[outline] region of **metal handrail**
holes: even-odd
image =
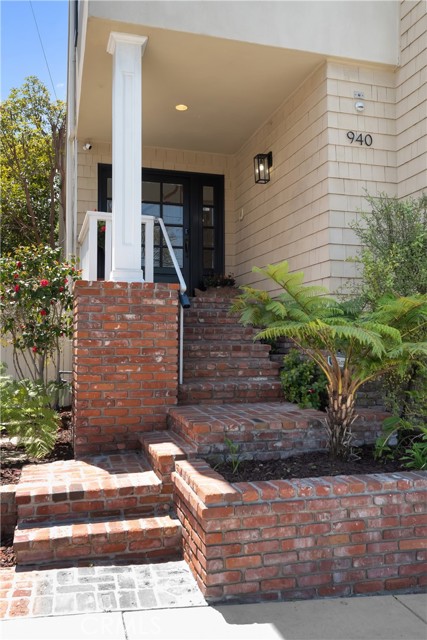
[[[163,219],[157,217],[155,221],[159,224],[168,249],[180,284],[180,295],[179,299],[180,303],[179,332],[179,384],[183,384],[183,356],[184,318],[184,307],[189,307],[190,305],[188,298],[186,295],[187,287],[179,265],[163,220]]]
[[[179,265],[177,260],[168,234],[163,220],[162,218],[156,218],[154,223],[158,223],[160,226],[170,254],[173,264],[176,273],[180,284],[180,291],[182,295],[187,291],[187,286],[184,279]]]

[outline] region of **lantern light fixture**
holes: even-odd
[[[254,173],[255,183],[264,184],[270,182],[270,171],[273,165],[272,158],[272,152],[268,152],[270,153],[258,154],[254,157]]]

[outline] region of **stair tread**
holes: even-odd
[[[170,431],[163,430],[161,431],[146,432],[140,436],[140,441],[145,443],[149,447],[154,447],[158,455],[162,455],[172,456],[176,459],[182,459],[195,454],[197,450],[180,436]]]
[[[65,494],[78,500],[78,494],[88,492],[92,495],[108,491],[112,495],[121,495],[129,487],[144,487],[148,490],[152,488],[154,492],[159,488],[159,480],[142,454],[130,452],[121,454],[102,455],[86,457],[79,460],[58,461],[44,465],[29,465],[24,467],[19,485],[16,492],[17,503],[24,503],[29,496],[32,500],[38,496],[54,496]]]
[[[178,386],[181,388],[200,388],[202,389],[217,388],[225,386],[236,387],[247,387],[253,385],[263,385],[264,383],[270,385],[274,384],[278,387],[282,387],[280,381],[276,376],[252,376],[241,379],[236,379],[236,377],[226,377],[215,379],[208,379],[201,381],[188,381]]]

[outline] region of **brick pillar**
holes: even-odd
[[[73,409],[75,456],[118,450],[137,448],[139,432],[166,428],[167,409],[177,403],[178,385],[178,285],[158,283],[79,282],[75,283],[74,298]]]

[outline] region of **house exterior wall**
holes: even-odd
[[[335,291],[350,277],[356,276],[355,265],[345,260],[357,253],[357,238],[348,226],[364,206],[364,190],[373,195],[383,192],[396,195],[395,110],[394,71],[385,67],[368,67],[332,61],[324,64],[302,84],[299,88],[254,135],[240,151],[236,159],[235,211],[236,225],[236,272],[240,281],[250,285],[261,279],[259,275],[250,274],[253,264],[260,266],[288,259],[292,270],[304,270],[307,282],[325,285]],[[251,166],[253,156],[259,151],[273,151],[273,166],[272,179],[268,185],[254,185]],[[347,136],[347,131],[372,135],[372,146],[351,143]],[[355,110],[354,91],[364,92],[365,111],[361,114]]]
[[[304,270],[306,282],[325,285],[332,291],[338,291],[348,279],[357,275],[356,264],[347,260],[357,254],[358,240],[349,225],[366,206],[364,191],[374,196],[383,193],[397,197],[419,196],[427,186],[427,39],[427,10],[424,2],[405,0],[399,3],[369,3],[372,10],[388,12],[386,20],[388,38],[400,47],[400,64],[390,48],[388,57],[369,53],[371,64],[331,58],[322,63],[246,142],[235,155],[224,155],[183,150],[147,147],[143,148],[143,165],[150,168],[223,174],[225,179],[225,271],[234,273],[241,284],[256,284],[262,279],[251,272],[253,264],[260,266],[288,259],[293,270]],[[111,144],[94,142],[91,153],[84,153],[78,143],[78,228],[80,228],[86,211],[98,207],[97,164],[111,162]],[[169,28],[173,12],[170,3],[149,3],[126,3],[127,21],[146,20],[148,24]],[[253,179],[253,156],[257,153],[271,150],[273,154],[272,180],[268,185],[255,185]],[[198,14],[198,3],[192,3],[195,12],[192,17],[176,16],[175,28],[193,30],[204,21]],[[89,2],[89,14],[115,18],[116,3]],[[262,27],[258,35],[250,27],[257,7],[240,26],[240,32],[255,42],[262,41]],[[372,146],[351,142],[347,136],[348,131],[372,135]],[[365,111],[355,111],[355,91],[364,92]],[[304,3],[273,3],[285,5],[288,17]],[[238,6],[246,3],[229,3],[231,12],[240,10]],[[275,44],[284,46],[287,35],[283,33]],[[367,55],[362,36],[357,50]],[[346,3],[352,17],[357,3]],[[228,37],[245,37],[231,31]],[[165,8],[160,17],[157,4]],[[214,2],[209,4],[209,12],[214,11]],[[393,64],[377,64],[380,59]],[[212,35],[216,34],[213,22]]]
[[[400,3],[401,16],[400,25],[400,66],[396,73],[396,139],[398,182],[398,196],[402,198],[419,196],[427,186],[427,36],[427,4],[422,1],[416,2],[405,0]]]

